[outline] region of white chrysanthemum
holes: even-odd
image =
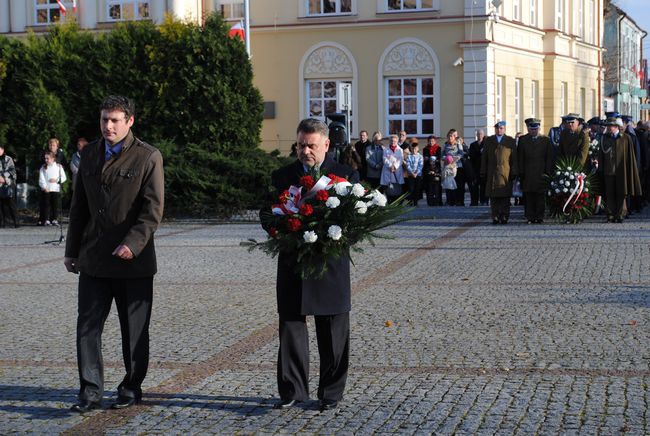
[[[306,243],[313,243],[317,241],[318,237],[315,231],[305,231],[303,235],[303,238]]]
[[[555,193],[560,193],[561,192],[559,188],[557,189],[555,189]]]
[[[570,186],[570,182],[568,181],[566,181],[565,184],[565,186],[569,187]]]
[[[372,191],[371,196],[372,194],[372,204],[381,207],[385,207],[387,203],[387,197],[383,194],[378,191],[374,190],[376,191]]]
[[[346,181],[344,182],[335,183],[334,188],[337,195],[345,196],[349,195],[350,190],[348,188],[352,186],[352,184]]]
[[[563,191],[564,193],[568,193],[569,189],[568,191],[568,188],[564,188]]]
[[[367,207],[364,201],[357,201],[355,204],[355,208],[358,213],[361,214],[365,214],[367,211]]]
[[[361,184],[357,183],[352,186],[351,192],[352,194],[353,195],[358,198],[363,197],[365,194],[365,189]]]
[[[549,190],[547,193],[548,196],[551,196],[552,194],[553,193]]]
[[[328,235],[331,239],[336,241],[340,239],[342,236],[342,228],[336,225],[333,225],[328,228]]]
[[[560,171],[556,171],[556,176],[560,176],[561,174],[561,172]]]
[[[572,171],[572,168],[571,167],[567,167],[568,172],[569,171]]]
[[[589,192],[589,190],[590,189],[586,188],[585,187],[584,192]]]
[[[571,175],[570,178],[572,180],[576,179],[575,178],[574,175]]]
[[[564,175],[567,176],[569,176],[569,172],[567,171],[565,171]]]
[[[335,197],[332,196],[327,199],[325,204],[327,208],[333,209],[339,206],[340,204],[341,203],[339,198]]]
[[[557,186],[556,185],[556,184],[553,180],[551,183],[552,188],[553,187]]]
[[[561,179],[559,182],[560,185],[564,185],[565,181],[564,179]]]

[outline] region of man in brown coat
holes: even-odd
[[[579,115],[574,113],[570,113],[563,118],[567,127],[560,135],[559,150],[558,157],[562,158],[573,157],[577,158],[580,164],[584,166],[586,165],[589,154],[590,139],[588,133],[582,129],[582,127],[579,121]]]
[[[543,222],[545,207],[546,175],[550,174],[553,168],[553,147],[549,137],[540,134],[540,119],[530,118],[525,120],[529,134],[520,137],[517,151],[519,175],[522,187],[522,191],[525,195],[526,200],[524,209],[524,213],[529,224]]]
[[[606,120],[607,131],[603,136],[599,153],[599,169],[602,173],[603,188],[607,217],[607,221],[621,223],[626,215],[626,196],[642,195],[641,185],[638,173],[634,149],[630,136],[621,131],[623,124],[620,118],[612,118]]]
[[[510,198],[512,194],[512,182],[517,175],[517,155],[515,138],[505,135],[506,121],[499,121],[495,126],[495,135],[487,137],[484,141],[484,149],[481,160],[481,176],[485,181],[485,195],[490,198],[491,210],[493,224],[507,224],[510,211]]]
[[[78,289],[77,354],[80,382],[79,401],[71,410],[82,413],[100,407],[103,394],[103,366],[101,350],[101,336],[104,324],[114,298],[116,303],[122,334],[122,348],[126,374],[118,389],[118,399],[111,407],[119,409],[129,407],[139,402],[142,396],[141,385],[146,375],[149,356],[149,325],[152,301],[153,277],[157,270],[153,235],[162,219],[164,198],[164,181],[162,155],[156,148],[134,137],[130,129],[134,122],[134,104],[126,97],[108,96],[101,105],[100,125],[103,138],[88,145],[82,150],[78,174],[72,200],[64,263],[69,272],[80,273]]]

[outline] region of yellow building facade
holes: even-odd
[[[323,118],[326,113],[337,111],[337,83],[351,83],[352,136],[356,138],[360,129],[381,131],[385,135],[404,129],[411,136],[423,138],[429,135],[443,136],[454,127],[469,141],[479,127],[492,134],[495,121],[507,120],[509,135],[525,130],[524,120],[532,116],[542,118],[545,131],[559,123],[561,115],[575,111],[587,118],[601,114],[602,89],[601,47],[602,21],[602,0],[407,0],[292,0],[260,1],[252,0],[250,10],[252,60],[257,84],[269,108],[262,130],[262,147],[288,152],[295,139],[295,127],[300,119],[310,116]]]

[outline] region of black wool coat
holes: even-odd
[[[296,257],[290,253],[280,253],[278,257],[277,278],[276,288],[278,311],[281,316],[312,315],[331,315],[349,312],[351,308],[350,264],[348,258],[332,259],[327,259],[327,270],[321,279],[301,279],[300,275],[295,272]],[[300,160],[294,162],[273,172],[271,176],[273,185],[279,193],[293,185],[298,186],[300,177],[304,176],[304,169]],[[359,174],[347,165],[339,164],[328,155],[320,167],[321,174],[325,175],[332,173],[338,176],[347,178],[351,183],[359,182]]]

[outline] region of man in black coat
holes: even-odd
[[[314,315],[320,360],[320,372],[318,394],[321,411],[337,409],[345,387],[349,362],[349,312],[351,308],[350,266],[347,258],[327,259],[327,270],[321,279],[303,279],[295,272],[296,256],[289,252],[281,252],[278,261],[276,292],[279,316],[279,348],[277,372],[278,387],[281,400],[275,407],[285,410],[309,398],[309,342],[306,320],[307,315]],[[272,172],[272,183],[277,191],[281,192],[293,185],[298,187],[300,177],[314,170],[326,175],[331,173],[355,183],[359,178],[358,173],[347,166],[337,163],[327,155],[330,141],[327,125],[316,119],[304,119],[297,128],[298,161]]]

